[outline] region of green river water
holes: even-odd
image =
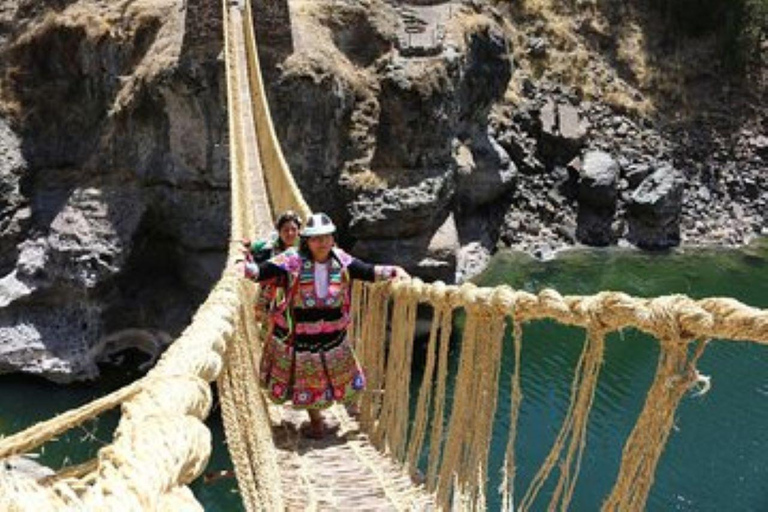
[[[685,396],[679,408],[675,427],[662,457],[647,508],[652,511],[768,511],[768,348],[745,342],[713,341],[699,363],[699,371],[712,377],[712,389],[702,397]],[[591,250],[567,252],[546,263],[518,254],[499,254],[476,283],[483,285],[505,284],[533,292],[549,286],[564,294],[590,294],[603,290],[619,290],[644,298],[679,292],[693,297],[730,296],[755,307],[768,308],[768,240],[762,240],[742,250],[690,250],[664,254],[646,254],[628,250]],[[623,444],[637,417],[654,374],[658,352],[656,341],[633,330],[609,336],[587,435],[587,446],[571,511],[597,511],[615,480]],[[515,488],[522,493],[547,454],[567,409],[571,378],[584,338],[583,330],[559,326],[551,322],[535,322],[524,330],[522,380],[524,397],[520,413],[517,449],[518,474]],[[88,401],[136,377],[114,367],[104,367],[105,379],[100,385],[55,386],[36,379],[16,376],[0,376],[0,435],[10,433]],[[111,437],[117,415],[108,414],[63,436],[41,449],[40,460],[54,467],[86,460]],[[501,390],[490,463],[489,510],[498,510],[500,506],[495,490],[498,486],[509,418],[509,380],[513,367],[512,354],[504,353]],[[192,489],[208,511],[242,511],[234,479],[224,479],[208,484],[196,481]],[[231,468],[216,410],[208,422],[214,434],[214,450],[207,472]],[[544,488],[534,509],[546,510],[548,487]],[[422,348],[417,348],[414,372],[419,378]]]

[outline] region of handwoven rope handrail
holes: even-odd
[[[249,70],[250,84],[260,157],[261,157],[261,167],[267,182],[273,215],[277,216],[282,212],[290,209],[296,211],[305,219],[309,217],[311,211],[297,185],[284,157],[279,141],[276,134],[270,112],[261,71],[256,39],[253,24],[253,15],[251,0],[245,0],[245,14],[247,21],[245,25],[245,43],[250,65]]]
[[[552,319],[560,323],[585,328],[588,335],[572,384],[571,403],[559,434],[547,458],[517,507],[528,511],[555,467],[561,471],[548,508],[567,509],[574,491],[586,442],[586,427],[603,356],[604,336],[630,326],[659,338],[661,347],[659,370],[633,434],[628,438],[616,485],[605,505],[605,510],[642,510],[680,398],[701,379],[694,366],[706,346],[703,342],[691,358],[686,347],[695,341],[716,338],[768,343],[768,311],[751,308],[731,299],[710,298],[697,301],[681,295],[644,299],[617,292],[603,292],[590,296],[563,296],[550,288],[534,294],[506,287],[479,288],[471,284],[450,287],[441,283],[425,284],[416,279],[409,283],[379,284],[356,290],[354,327],[361,339],[360,354],[372,374],[373,388],[386,390],[382,395],[370,395],[363,401],[362,424],[378,447],[388,452],[415,471],[421,448],[424,425],[432,419],[432,436],[426,478],[428,488],[437,492],[439,507],[483,507],[488,446],[490,442],[489,422],[495,411],[503,328],[507,321],[513,322],[513,352],[519,369],[523,325],[531,320]],[[408,368],[410,359],[400,340],[399,332],[412,332],[411,302],[429,304],[434,314],[428,343],[427,366],[409,436],[402,435],[403,419],[391,413],[395,410],[408,411],[408,378],[392,368]],[[451,310],[464,309],[466,318],[447,436],[443,437],[443,425],[447,353],[451,330]],[[511,421],[504,475],[505,503],[511,507],[515,473],[514,452],[518,409],[523,396],[518,369],[511,382]],[[440,337],[440,355],[437,363],[435,340]],[[393,326],[389,342],[385,325]],[[388,354],[377,347],[388,344]],[[429,414],[430,400],[434,400],[434,410]],[[406,437],[410,445],[404,452]]]
[[[20,453],[94,416],[102,411],[122,403],[122,416],[112,444],[99,450],[94,471],[79,478],[57,480],[44,485],[19,474],[0,473],[0,510],[102,510],[139,511],[160,509],[179,510],[203,510],[185,486],[201,473],[210,454],[210,434],[200,421],[208,415],[211,403],[210,386],[196,384],[192,377],[209,383],[221,374],[225,349],[235,334],[239,318],[250,317],[248,304],[254,290],[243,290],[242,281],[233,275],[224,275],[196,314],[191,324],[163,355],[154,369],[143,379],[106,397],[3,440],[1,446],[4,454]],[[243,197],[241,168],[245,159],[241,144],[233,137],[230,150],[233,197]],[[248,214],[254,208],[233,202],[232,217],[232,239],[239,239],[254,228]],[[230,133],[240,133],[237,115],[230,115]],[[234,73],[230,68],[238,64],[227,57],[227,79]],[[233,29],[227,17],[225,24],[225,41]],[[239,253],[238,248],[231,248],[228,260],[232,261]]]

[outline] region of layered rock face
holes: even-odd
[[[94,377],[99,372],[95,362],[112,351],[134,347],[155,356],[189,320],[191,313],[221,272],[228,235],[228,189],[225,104],[222,99],[220,2],[82,0],[78,1],[5,2],[0,14],[1,47],[0,199],[0,372],[22,371],[61,381]]]
[[[488,257],[499,246],[525,250],[546,259],[559,249],[577,244],[593,246],[629,244],[646,249],[665,249],[682,243],[741,244],[768,231],[768,186],[764,178],[764,137],[758,134],[761,112],[753,112],[751,122],[734,118],[731,127],[716,127],[710,122],[685,126],[673,122],[674,112],[660,112],[655,116],[633,115],[552,80],[530,76],[531,70],[545,65],[550,43],[544,37],[528,39],[516,53],[526,59],[520,91],[507,86],[518,71],[510,56],[519,42],[509,24],[508,9],[499,12],[490,3],[474,1],[325,1],[291,0],[283,14],[282,27],[293,26],[288,45],[283,45],[269,84],[273,116],[292,169],[314,210],[326,210],[344,227],[341,240],[357,254],[373,261],[397,260],[422,277],[461,281],[482,269]],[[594,76],[607,82],[621,81],[622,69],[610,70],[596,66]],[[260,50],[273,58],[276,38],[273,33],[260,39]],[[573,66],[594,66],[583,54],[573,56]],[[585,25],[578,30],[610,47]],[[593,60],[605,63],[602,47],[595,47]]]
[[[515,184],[517,166],[490,131],[490,109],[503,95],[513,69],[508,39],[498,15],[484,7],[448,2],[389,3],[380,1],[360,2],[296,2],[290,2],[294,52],[281,64],[282,72],[271,85],[273,117],[292,170],[313,209],[327,211],[344,227],[340,237],[357,256],[374,262],[397,261],[424,278],[452,281],[478,258],[485,259],[494,245],[502,215],[493,215]],[[463,245],[476,248],[465,257],[461,256]],[[270,37],[263,37],[261,46],[269,49]]]

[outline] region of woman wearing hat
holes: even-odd
[[[260,371],[260,382],[274,402],[281,403],[291,401],[295,407],[307,409],[310,417],[310,426],[306,434],[317,439],[324,436],[325,428],[320,410],[329,407],[334,401],[349,402],[365,385],[364,375],[357,361],[347,334],[350,319],[351,279],[359,279],[369,281],[410,277],[401,267],[393,266],[371,265],[353,257],[334,245],[335,225],[325,213],[311,215],[302,231],[299,251],[288,250],[261,264],[250,261],[243,266],[245,277],[259,282],[274,280],[284,293],[271,312],[273,328],[265,343]]]

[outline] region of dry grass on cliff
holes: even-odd
[[[574,3],[567,3],[560,0],[522,0],[513,4],[503,4],[505,13],[510,21],[509,29],[513,36],[513,54],[519,71],[514,76],[507,95],[512,101],[520,97],[520,81],[527,76],[537,79],[544,78],[569,85],[587,99],[600,99],[622,110],[645,114],[652,110],[652,103],[640,92],[647,86],[652,75],[643,46],[643,34],[638,25],[629,18],[620,27],[611,22],[597,7],[596,0],[584,0]],[[537,58],[529,54],[529,42],[533,38],[542,38],[547,44],[546,54]],[[599,50],[600,46],[610,44],[612,48],[609,56]]]
[[[385,189],[389,188],[389,182],[369,169],[365,169],[355,172],[347,172],[345,175],[345,180],[349,186],[350,189],[354,191],[371,191]]]
[[[29,95],[30,88],[45,81],[41,74],[40,47],[62,54],[45,55],[52,60],[63,59],[68,64],[57,68],[60,73],[72,73],[71,77],[61,76],[74,80],[81,75],[105,74],[118,73],[121,85],[113,100],[111,112],[116,113],[133,101],[138,89],[175,65],[180,54],[184,28],[183,0],[78,0],[59,10],[47,9],[38,11],[34,17],[17,22],[16,33],[4,51],[0,92],[0,110],[17,118],[24,113],[19,97],[22,88]]]
[[[640,114],[663,112],[672,104],[677,115],[685,116],[697,112],[729,80],[722,68],[716,32],[692,37],[676,32],[671,34],[669,23],[659,11],[649,8],[646,3],[634,1],[610,2],[599,0],[521,0],[513,2],[503,1],[496,2],[509,21],[508,28],[513,35],[513,52],[517,69],[507,95],[512,102],[520,99],[520,83],[527,77],[538,79],[545,78],[568,85],[587,99],[597,99],[625,111]],[[530,55],[529,46],[534,37],[546,40],[546,54],[539,56]]]
[[[364,97],[370,94],[370,90],[374,81],[369,71],[355,65],[334,43],[331,26],[342,22],[349,13],[342,12],[323,2],[309,1],[300,1],[293,4],[291,13],[294,31],[297,35],[296,50],[283,64],[283,72],[286,77],[293,74],[311,77],[316,84],[330,77],[335,77],[352,90],[359,97]]]
[[[472,35],[486,32],[493,27],[494,22],[484,14],[476,12],[466,11],[458,11],[448,23],[448,31],[457,34],[458,42],[466,46]]]

